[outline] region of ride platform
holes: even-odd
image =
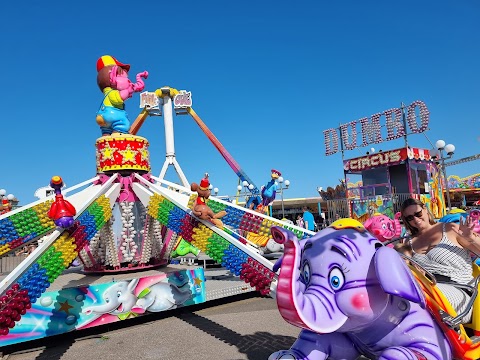
[[[152,313],[172,310],[179,307],[185,307],[257,290],[224,268],[205,268],[201,265],[170,264],[160,268],[142,271],[95,275],[84,273],[80,267],[68,269],[54,281],[50,287],[15,325],[6,336],[0,336],[0,347],[20,343],[69,332],[127,320]],[[128,321],[124,324],[128,326]]]

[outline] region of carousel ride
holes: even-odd
[[[240,234],[245,232],[268,236],[272,225],[293,230],[299,239],[310,237],[313,233],[270,217],[266,215],[210,196],[207,175],[202,179],[197,190],[188,182],[175,157],[173,138],[173,106],[176,112],[193,112],[190,102],[183,101],[185,93],[166,87],[157,90],[155,100],[162,108],[146,106],[131,126],[124,110],[124,101],[144,88],[143,78],[148,76],[147,72],[137,74],[135,85],[128,80],[129,65],[121,63],[111,56],[103,56],[97,61],[98,83],[105,97],[96,117],[103,135],[96,142],[96,176],[70,188],[62,189],[63,182],[60,176],[52,177],[50,184],[55,194],[4,214],[0,216],[0,256],[5,256],[23,246],[40,239],[39,245],[25,260],[0,282],[0,345],[21,341],[15,327],[25,315],[32,311],[37,300],[77,257],[81,260],[87,273],[105,273],[132,272],[151,268],[166,267],[175,252],[201,251],[262,294],[268,294],[275,286],[277,275],[273,270],[273,264],[262,256],[257,247]],[[159,177],[152,176],[147,139],[136,134],[147,116],[163,113],[166,138],[166,159]],[[164,176],[170,165],[174,167],[182,183],[178,185],[165,180]],[[76,330],[81,315],[69,320],[73,327],[64,331]],[[207,212],[198,211],[198,205],[203,206]],[[137,298],[143,297],[146,289]]]

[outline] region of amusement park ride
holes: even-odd
[[[471,323],[464,325],[431,278],[413,268],[409,270],[396,251],[383,245],[355,219],[340,219],[317,234],[270,217],[261,212],[210,197],[207,174],[198,183],[189,183],[175,157],[173,123],[173,112],[191,115],[242,180],[252,182],[192,109],[191,93],[166,87],[141,94],[141,112],[130,127],[124,111],[124,100],[143,90],[147,72],[138,73],[134,85],[126,77],[130,67],[109,56],[102,56],[97,63],[99,85],[105,97],[96,119],[103,133],[96,141],[96,176],[64,190],[62,177],[53,175],[50,184],[55,193],[33,203],[0,215],[0,256],[4,256],[29,243],[42,239],[37,248],[0,282],[0,347],[63,333],[97,326],[254,290],[275,297],[281,314],[288,322],[304,329],[291,349],[273,354],[270,358],[321,359],[355,359],[360,353],[381,359],[478,359],[480,355],[480,311],[480,300],[476,298],[478,279],[472,288],[474,313]],[[146,117],[163,115],[166,139],[166,158],[158,178],[152,175],[147,139],[137,135]],[[207,279],[203,268],[169,264],[173,253],[203,252],[234,275],[238,281],[215,283],[214,279]],[[268,237],[285,246],[284,256],[274,264],[265,258],[257,245],[249,240],[250,235]],[[75,280],[76,287],[67,287],[70,280],[62,281],[63,273],[77,257],[82,261],[86,276]],[[181,185],[164,180],[168,167],[173,166],[181,181]],[[260,196],[260,191],[255,187],[253,195]]]
[[[160,107],[145,105],[143,110],[131,126],[128,133],[117,133],[105,110],[97,121],[101,126],[103,136],[96,140],[97,176],[64,190],[60,176],[53,176],[49,185],[55,190],[54,194],[0,216],[0,256],[5,256],[34,241],[42,239],[37,248],[7,276],[0,280],[0,346],[11,344],[134,317],[147,312],[155,312],[198,303],[214,298],[255,290],[267,295],[274,288],[277,276],[272,270],[273,264],[263,257],[258,247],[243,236],[248,233],[267,236],[272,226],[289,227],[300,238],[312,236],[311,232],[283,222],[252,210],[193,191],[175,157],[172,108],[178,113],[190,114],[205,132],[209,132],[192,107],[190,94],[166,86],[154,92],[154,100]],[[224,288],[217,286],[211,295],[202,268],[179,268],[169,264],[172,254],[190,252],[197,254],[200,250],[242,280]],[[136,135],[147,116],[163,114],[166,139],[166,159],[158,178],[151,174],[147,138]],[[127,276],[128,280],[116,281],[98,285],[86,284],[79,287],[45,292],[77,257],[82,261],[85,273],[101,275],[110,273],[119,278]],[[128,67],[109,56],[101,58],[104,68],[116,66],[118,88],[126,75],[121,72]],[[223,213],[221,221],[216,222],[194,211],[200,195],[204,204],[215,213]],[[181,186],[165,180],[164,175],[171,164],[181,179]],[[234,160],[223,148],[223,155],[241,178],[252,183]],[[137,76],[137,82],[133,91],[141,91],[141,76]],[[106,89],[104,105],[111,89]],[[141,101],[153,93],[144,93]],[[140,275],[134,271],[149,270]],[[221,145],[216,139],[216,146],[220,151]],[[107,109],[115,105],[113,99]]]

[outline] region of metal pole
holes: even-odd
[[[283,190],[284,188],[282,187],[280,188],[281,192],[280,190],[281,194],[281,198],[282,212],[282,218],[285,218],[284,203],[283,194]]]
[[[441,161],[442,165],[442,170],[444,178],[446,195],[447,201],[448,210],[447,214],[450,213],[451,209],[451,202],[450,198],[449,191],[448,179],[446,174],[445,159],[443,155],[443,150],[440,150]]]

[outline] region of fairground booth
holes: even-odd
[[[375,213],[382,213],[393,217],[399,206],[406,198],[413,197],[418,198],[428,205],[435,217],[442,216],[444,206],[441,185],[441,174],[438,170],[436,163],[432,160],[429,150],[409,147],[375,153],[343,161],[344,172],[347,186],[347,197],[350,216],[362,222]],[[355,175],[360,175],[362,179],[354,183],[348,180]]]
[[[408,140],[408,135],[421,133],[427,130],[429,121],[429,112],[424,102],[417,100],[407,106],[402,104],[400,108],[394,108],[357,120],[324,131],[326,155],[331,155],[341,151],[344,171],[344,179],[347,190],[345,198],[328,200],[327,205],[329,219],[348,216],[362,222],[375,213],[382,213],[393,218],[403,201],[407,198],[412,197],[420,199],[430,208],[435,217],[442,217],[445,213],[445,207],[441,181],[442,177],[437,165],[431,155],[429,150],[410,146]],[[376,151],[373,147],[362,156],[346,159],[345,154],[347,150],[356,150],[362,152],[359,148],[371,146],[397,139],[403,139],[403,147],[385,151],[380,150]],[[357,136],[362,140],[357,143]]]

